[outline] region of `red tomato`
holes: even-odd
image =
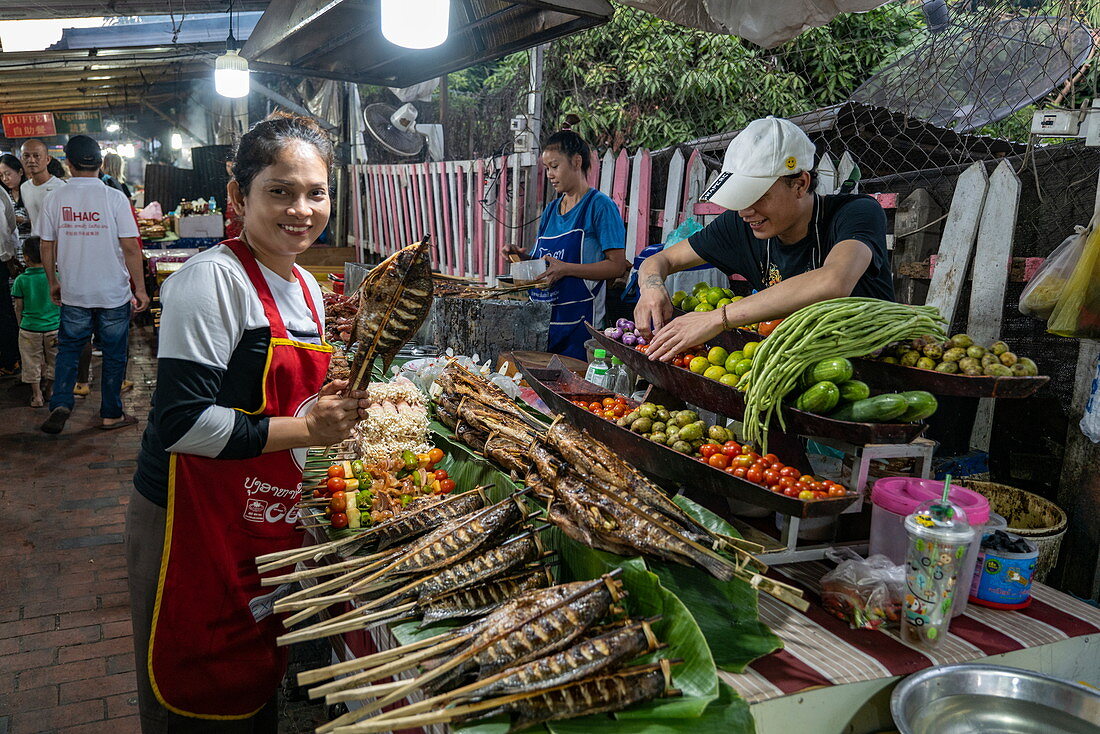
[[[342,512],[337,512],[332,515],[330,519],[331,525],[333,529],[342,529],[347,527],[348,523],[348,518],[346,514]]]
[[[786,489],[794,486],[796,482],[794,478],[787,476],[783,476],[781,475],[778,481],[779,485]]]
[[[747,469],[753,465],[753,459],[748,455],[743,454],[732,458],[732,464],[737,467],[741,467]]]
[[[337,464],[329,467],[327,471],[327,476],[331,478],[332,477],[344,478],[345,474],[343,466],[339,464]]]
[[[707,460],[710,466],[721,469],[727,468],[730,464],[730,458],[721,453],[713,453]]]
[[[835,483],[830,483],[827,489],[827,495],[830,497],[842,497],[846,496],[846,491],[843,486]]]
[[[442,481],[449,477],[447,470],[440,469],[433,472],[434,479]]]
[[[649,345],[647,344],[643,344],[645,345],[637,345],[633,348],[636,350],[644,353],[648,351]]]
[[[725,442],[722,446],[722,453],[731,458],[737,456],[741,453],[741,446],[733,440]]]
[[[721,452],[721,446],[713,443],[702,444],[699,450],[700,454],[708,459],[713,455]]]
[[[606,397],[601,401],[604,408],[612,408],[616,403],[615,399],[612,397]]]
[[[332,477],[328,479],[327,484],[328,489],[332,492],[343,491],[346,489],[346,483],[344,479],[340,477]]]
[[[728,474],[732,476],[737,476],[736,472],[739,471],[735,467],[727,466],[723,471]]]
[[[823,491],[814,491],[813,493],[814,499],[824,499],[828,497],[828,493]]]
[[[783,494],[789,497],[797,497],[800,491],[800,490],[792,486],[793,487],[788,487],[784,489]]]
[[[745,478],[749,481],[756,484],[760,484],[763,479],[763,471],[755,466],[747,470]]]
[[[743,448],[743,455],[749,457],[752,463],[755,464],[761,459],[760,455],[747,449],[747,447]]]
[[[797,480],[807,485],[811,485],[815,480],[813,476],[806,474],[802,474]]]
[[[797,468],[790,466],[786,466],[780,470],[781,476],[796,479],[800,476],[800,472]]]
[[[772,453],[767,453],[763,458],[767,459],[770,466],[775,466],[780,463],[778,457]]]
[[[747,473],[747,469],[744,467],[738,466],[734,468],[733,475],[738,478],[746,478]]]
[[[804,491],[812,491],[809,485],[801,481],[799,481],[794,484],[793,488],[796,492],[800,493]]]
[[[814,499],[814,493],[809,490],[803,490],[799,492],[798,497],[801,500],[805,501]]]
[[[591,402],[588,407],[591,412],[599,413],[603,411],[603,406],[601,402]]]
[[[329,504],[329,509],[334,513],[341,513],[346,511],[347,506],[346,493],[341,491],[337,491],[332,494]]]
[[[445,455],[443,450],[439,448],[432,448],[428,453],[430,463],[434,464],[439,463],[443,459]]]
[[[628,405],[627,399],[623,396],[616,396],[614,399],[615,402],[621,405]]]
[[[440,494],[446,494],[452,492],[456,487],[456,482],[452,479],[448,478],[440,481]]]
[[[826,491],[823,483],[815,480],[811,483],[811,487],[812,491],[817,492],[822,492]]]
[[[768,485],[768,489],[774,493],[782,494],[784,490],[783,485],[777,483],[773,483]]]
[[[758,332],[760,335],[765,337],[771,334],[782,321],[782,319],[777,319],[775,320],[760,322],[758,328]]]
[[[768,468],[764,473],[764,480],[769,486],[777,484],[780,477],[779,473],[776,469],[772,468]]]

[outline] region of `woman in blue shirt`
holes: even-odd
[[[588,186],[587,175],[590,165],[590,148],[576,132],[562,131],[552,135],[543,147],[541,157],[549,182],[559,195],[547,207],[541,216],[536,243],[530,254],[511,246],[505,248],[505,254],[517,254],[525,259],[544,258],[548,268],[538,279],[547,287],[531,289],[531,299],[553,303],[548,341],[548,351],[586,360],[584,344],[587,338],[584,321],[600,327],[603,319],[606,282],[622,276],[630,269],[625,257],[625,227],[618,208],[608,196]]]

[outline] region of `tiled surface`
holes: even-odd
[[[97,386],[89,398],[80,400],[62,435],[50,436],[37,430],[48,410],[28,407],[30,388],[8,378],[0,382],[0,734],[32,734],[43,732],[128,734],[139,731],[123,542],[126,503],[132,487],[131,478],[156,374],[151,331],[146,328],[133,331],[127,376],[136,386],[124,398],[125,409],[140,418],[140,425],[112,431],[99,430]],[[320,708],[298,704],[288,706],[281,731],[311,731]]]

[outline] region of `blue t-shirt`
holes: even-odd
[[[560,214],[561,197],[554,199],[546,208],[541,216],[538,233],[538,237],[555,237],[577,229],[584,230],[584,238],[581,264],[591,264],[605,259],[604,254],[605,250],[625,248],[625,226],[616,204],[606,195],[594,188],[590,188],[577,204],[564,215]]]

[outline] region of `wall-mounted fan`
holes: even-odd
[[[407,103],[396,109],[384,103],[371,103],[364,108],[363,117],[366,130],[379,144],[392,154],[402,157],[411,157],[420,153],[426,143],[426,137],[416,130],[417,109],[411,104]]]

